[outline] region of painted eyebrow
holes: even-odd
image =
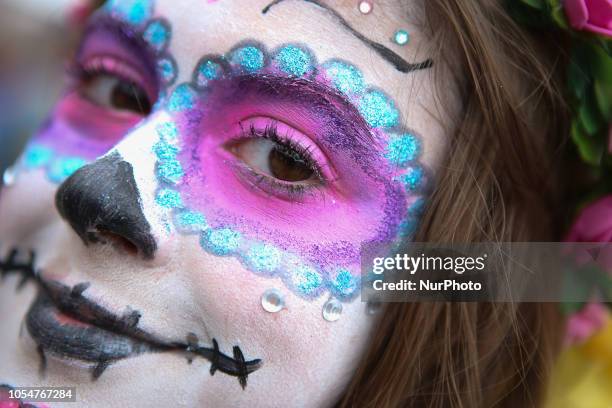
[[[312,4],[324,10],[328,13],[347,30],[366,45],[374,50],[377,54],[390,63],[399,71],[403,73],[407,73],[430,68],[433,64],[433,60],[429,59],[418,63],[409,63],[395,52],[379,43],[371,40],[352,27],[335,9],[323,4],[317,0],[300,0],[303,2]],[[262,9],[262,14],[268,13],[271,8],[285,1],[286,0],[274,0]]]

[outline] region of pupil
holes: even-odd
[[[140,88],[132,84],[122,81],[117,84],[112,90],[111,101],[113,106],[118,109],[127,110],[147,115],[151,112],[151,105],[147,96]]]
[[[269,165],[272,175],[278,179],[286,181],[294,182],[306,180],[312,176],[314,172],[303,158],[295,151],[285,146],[276,145],[269,154]]]

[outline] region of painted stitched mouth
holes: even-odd
[[[141,340],[122,327],[125,323],[118,320],[110,320],[110,316],[106,315],[99,317],[96,310],[80,306],[84,313],[75,315],[74,311],[67,312],[60,309],[45,291],[41,291],[32,305],[26,316],[26,326],[30,334],[38,345],[42,357],[47,352],[61,357],[96,363],[92,377],[97,378],[109,364],[115,361],[146,352],[163,351],[164,347],[160,345]]]
[[[29,333],[38,345],[38,351],[41,358],[41,371],[46,370],[46,352],[62,357],[94,363],[92,375],[96,380],[112,362],[147,352],[157,352],[172,351],[184,356],[189,363],[200,356],[211,363],[209,371],[212,376],[218,371],[237,378],[241,387],[246,388],[247,377],[263,366],[260,359],[246,360],[239,346],[232,347],[232,356],[222,353],[216,340],[212,337],[212,347],[202,346],[194,333],[188,333],[183,341],[170,341],[164,340],[138,327],[141,314],[137,311],[129,309],[119,316],[82,295],[90,284],[83,283],[70,287],[56,281],[45,280],[35,270],[35,253],[30,250],[28,261],[19,261],[20,256],[18,249],[12,249],[3,260],[0,256],[0,277],[15,273],[22,277],[17,290],[30,281],[36,283],[40,291],[26,315],[26,325]]]

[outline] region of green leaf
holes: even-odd
[[[580,60],[585,58],[580,58],[582,53],[575,49],[573,53],[573,57],[569,63],[568,72],[568,87],[573,97],[579,100],[583,98],[590,83],[589,71],[582,66],[584,65],[580,63]]]
[[[596,79],[593,88],[596,101],[600,112],[606,122],[612,122],[612,84],[608,84]]]
[[[581,124],[584,129],[590,136],[594,136],[600,130],[601,126],[601,121],[598,112],[597,108],[593,106],[593,101],[590,97],[590,91],[583,100],[578,109],[578,114],[579,120]]]
[[[574,120],[572,124],[571,133],[572,138],[578,149],[581,158],[587,163],[595,166],[599,166],[601,162],[604,150],[601,142],[596,139],[591,137],[582,129],[578,120]]]
[[[545,8],[545,4],[543,0],[521,0],[522,2],[523,3],[539,10],[543,10]]]
[[[592,75],[596,78],[608,84],[612,84],[612,57],[600,46],[596,43],[591,44],[591,53]]]

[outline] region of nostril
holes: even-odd
[[[108,242],[116,248],[125,251],[127,254],[137,256],[139,251],[137,246],[133,242],[126,238],[122,236],[99,227],[95,229],[97,230],[97,234],[100,238],[99,240],[103,242]]]

